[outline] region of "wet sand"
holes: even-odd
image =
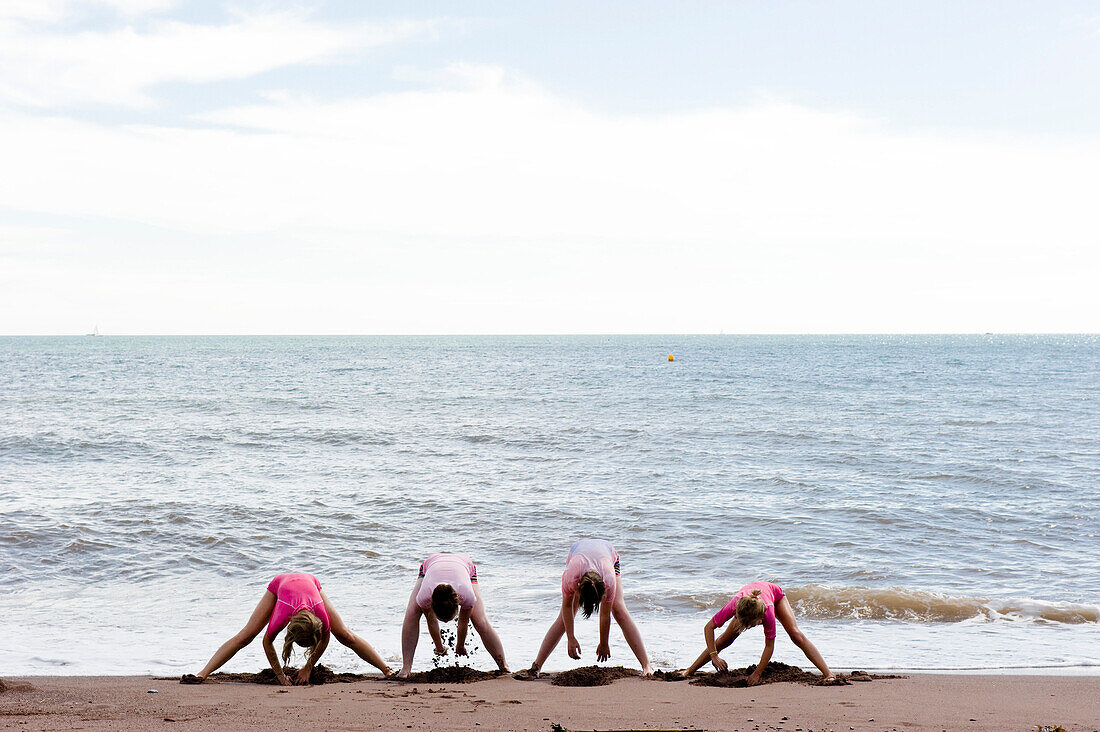
[[[465,684],[415,684],[375,679],[290,688],[224,681],[191,686],[152,677],[32,677],[3,679],[7,689],[0,693],[0,728],[26,730],[291,730],[300,729],[335,730],[551,730],[554,723],[568,730],[688,729],[803,732],[862,730],[1029,730],[1060,725],[1069,732],[1100,731],[1100,677],[916,675],[904,678],[826,687],[795,683],[775,683],[749,688],[726,688],[628,678],[598,687],[557,687],[547,678],[523,682],[506,677]]]

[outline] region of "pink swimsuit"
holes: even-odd
[[[609,541],[599,539],[582,539],[573,544],[567,559],[566,568],[562,576],[562,592],[564,598],[571,598],[576,591],[582,576],[589,571],[597,571],[601,576],[605,584],[604,601],[614,602],[617,587],[617,578],[620,574],[619,556]]]
[[[320,619],[326,631],[330,630],[330,622],[320,593],[321,587],[318,580],[313,575],[304,573],[289,573],[276,576],[266,588],[276,596],[276,606],[272,612],[265,637],[272,638],[285,628],[292,616],[303,609],[309,610]]]
[[[729,602],[712,618],[712,622],[716,628],[720,627],[736,615],[736,608],[738,600],[742,597],[751,596],[753,590],[760,589],[761,593],[758,597],[767,605],[763,621],[764,634],[766,639],[775,639],[776,632],[775,604],[785,596],[783,590],[776,584],[764,582],[755,582],[741,588]]]
[[[419,576],[423,581],[416,597],[416,605],[423,610],[430,610],[432,593],[439,584],[448,584],[457,592],[460,607],[469,610],[476,606],[477,600],[473,585],[477,582],[476,567],[467,555],[438,553],[429,556],[420,566]]]

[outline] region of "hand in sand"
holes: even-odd
[[[760,682],[760,677],[759,673],[755,672],[746,678],[746,684],[749,686],[754,686]]]
[[[581,659],[581,646],[578,640],[574,637],[569,639],[568,644],[568,654],[570,658],[577,659]]]
[[[441,644],[436,644],[434,651],[435,656],[442,656],[447,654],[447,648]]]
[[[284,673],[280,672],[277,676],[277,680],[279,684],[283,686],[291,686],[292,682],[288,679]]]
[[[297,685],[309,685],[312,668],[305,666],[297,672],[294,683]]]
[[[717,654],[713,654],[710,658],[711,662],[715,669],[719,672],[725,672],[728,670],[728,666],[727,662],[720,658]]]
[[[596,651],[597,661],[602,662],[607,661],[611,656],[609,645],[601,642],[597,647]]]
[[[455,650],[457,656],[468,656],[468,653],[464,643],[458,643]]]
[[[642,677],[652,677],[655,672],[651,665],[646,665],[642,670]]]

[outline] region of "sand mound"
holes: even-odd
[[[672,671],[656,670],[651,678],[654,680],[670,682],[686,681],[688,677],[682,675],[680,671]]]
[[[497,678],[505,673],[498,670],[489,672],[460,666],[443,666],[422,672],[413,673],[401,681],[408,683],[472,683]]]
[[[788,682],[801,683],[809,685],[816,685],[820,683],[821,676],[781,662],[773,662],[766,667],[761,679],[760,684]],[[726,672],[699,675],[691,681],[692,685],[739,688],[748,686],[747,677],[755,671],[755,665],[737,669],[730,669]],[[839,681],[842,686],[847,681]]]
[[[819,674],[809,672],[797,667],[779,662],[773,662],[766,666],[760,684],[790,682],[811,685],[843,686],[855,682],[867,682],[878,679],[892,679],[905,677],[894,675],[875,675],[860,671],[854,671],[850,674],[837,674],[832,681],[824,682]],[[695,685],[721,687],[747,687],[747,677],[755,671],[755,665],[737,669],[730,669],[726,672],[720,673],[696,675],[691,681]]]
[[[552,679],[552,684],[560,686],[598,686],[607,685],[618,679],[641,675],[638,671],[619,666],[611,667],[587,666],[566,671],[555,674]]]
[[[214,673],[209,676],[207,680],[277,685],[278,681],[273,670],[268,667],[257,673]],[[312,671],[310,677],[310,685],[320,685],[328,683],[348,683],[366,680],[373,677],[364,674],[344,673],[336,673],[324,665],[316,665]],[[296,668],[288,668],[283,671],[289,679],[293,679],[297,672]],[[196,683],[195,678],[189,674],[181,678],[181,683]]]

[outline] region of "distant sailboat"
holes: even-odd
[[[88,334],[88,336],[100,336],[100,334],[98,328],[98,324],[96,324],[93,329],[92,333]]]

